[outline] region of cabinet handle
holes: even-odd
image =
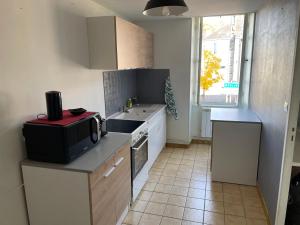
[[[113,172],[115,170],[115,166],[114,165],[111,169],[106,172],[103,176],[106,178],[110,176]]]
[[[124,157],[122,157],[115,163],[115,167],[116,167],[121,164],[121,163],[124,159]]]

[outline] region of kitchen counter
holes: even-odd
[[[211,121],[236,122],[255,123],[261,123],[260,119],[259,119],[255,113],[250,110],[246,109],[230,108],[212,108],[211,111]]]
[[[245,109],[227,108],[211,108],[212,134],[212,180],[220,182],[233,183],[247,185],[256,185],[259,150],[262,124],[256,114],[250,110]]]
[[[22,165],[26,165],[40,167],[75,171],[92,173],[116,152],[119,148],[128,143],[130,139],[130,135],[126,134],[116,133],[109,133],[100,139],[100,143],[81,156],[79,158],[68,164],[59,164],[40,162],[30,160],[26,160],[22,161]]]

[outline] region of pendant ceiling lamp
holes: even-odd
[[[188,8],[184,0],[149,0],[143,12],[144,15],[151,16],[177,16],[181,15],[185,12],[188,11]]]

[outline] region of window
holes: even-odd
[[[197,91],[193,91],[197,93],[196,99],[198,103],[203,106],[221,106],[234,107],[238,106],[240,99],[241,83],[242,79],[241,72],[243,70],[242,66],[243,42],[244,33],[245,15],[231,15],[227,16],[217,16],[198,18],[198,21],[194,19],[194,24],[199,24],[200,35],[197,36],[199,49],[198,57],[192,52],[196,56],[194,60],[199,62],[194,64],[194,67],[198,67],[198,69],[192,69],[193,73],[198,72],[198,78],[193,78],[193,82],[197,81]]]

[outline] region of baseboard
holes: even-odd
[[[263,204],[263,208],[267,221],[268,225],[271,225],[271,222],[268,209],[265,201],[261,191],[259,185],[255,186],[257,187],[257,192],[258,190],[259,197]]]
[[[188,146],[191,144],[185,144],[171,143],[166,143],[166,147],[173,148],[182,148],[186,149],[190,147]]]
[[[188,147],[192,144],[207,144],[211,145],[211,140],[206,140],[196,139],[192,139],[190,143],[189,144],[177,143],[166,143],[166,147],[173,148],[183,148],[185,149],[190,148]]]
[[[212,141],[211,143],[211,140],[207,140],[197,139],[192,139],[191,143],[194,144],[207,144],[211,145]]]

